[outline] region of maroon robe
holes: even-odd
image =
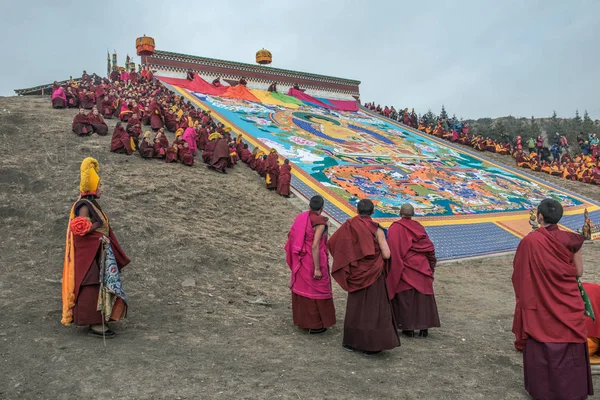
[[[280,167],[278,179],[277,194],[288,197],[291,195],[290,185],[291,183],[291,166],[288,164],[284,164]]]
[[[75,253],[75,306],[73,310],[73,321],[75,325],[80,326],[103,324],[103,316],[97,309],[97,305],[100,286],[99,271],[101,249],[102,241],[98,240],[104,235],[96,230],[83,236],[73,235],[73,241]],[[112,230],[109,228],[109,238],[118,268],[121,270],[129,264],[130,260],[121,248],[117,239]],[[91,222],[101,222],[101,218],[90,203],[102,212],[98,203],[94,200],[81,199],[75,206],[75,215],[79,215],[81,207],[88,207]],[[123,309],[123,304],[113,307],[113,315],[117,308]]]
[[[175,146],[171,146],[167,151],[166,156],[166,161],[167,163],[178,162],[178,149],[176,145],[173,145]]]
[[[147,143],[145,139],[140,142],[140,143],[138,147],[138,150],[142,158],[153,158],[154,154],[154,149],[153,144],[149,143]]]
[[[259,157],[256,161],[255,165],[255,169],[256,171],[261,177],[265,177],[266,172],[265,170],[266,164],[266,160],[261,157]]]
[[[194,164],[194,157],[190,149],[182,146],[178,148],[179,159],[184,165],[191,166]]]
[[[211,163],[214,150],[216,146],[216,140],[210,140],[206,145],[203,151],[202,156],[204,163],[209,164]]]
[[[165,116],[165,125],[167,129],[171,132],[175,132],[177,129],[177,117],[174,113],[170,112],[168,112]]]
[[[81,93],[80,98],[80,102],[81,106],[85,109],[91,109],[94,107],[95,103],[95,97],[93,93],[89,92],[85,94]]]
[[[399,329],[405,331],[425,330],[434,327],[439,327],[440,323],[434,295],[433,285],[436,260],[434,246],[422,225],[418,222],[408,218],[402,218],[391,225],[388,232],[388,241],[391,252],[391,257],[386,282],[388,296],[391,301],[396,323]]]
[[[108,96],[107,95],[102,101],[100,105],[100,111],[104,117],[105,118],[110,119],[113,117],[115,110],[114,103],[114,99],[113,99]]]
[[[267,189],[273,190],[277,189],[278,185],[279,170],[278,155],[275,153],[270,153],[267,157],[265,164],[265,172],[268,176],[267,181]]]
[[[162,112],[162,111],[158,103],[154,100],[153,100],[148,108],[148,112],[150,116],[150,124],[152,129],[156,131],[157,130],[163,127]]]
[[[342,288],[348,292],[348,297],[344,327],[344,334],[343,343],[351,348],[366,351],[378,351],[391,349],[400,345],[399,339],[385,285],[384,271],[385,263],[376,237],[378,226],[369,216],[356,216],[343,224],[329,239],[327,246],[333,258],[333,262],[331,275]]]
[[[166,154],[166,149],[160,141],[155,141],[153,145],[153,156],[154,158],[158,158],[160,159],[165,158]]]
[[[229,154],[229,148],[226,139],[222,138],[215,139],[215,146],[210,163],[211,167],[215,169],[220,171],[224,171],[228,164]]]
[[[125,153],[129,155],[133,153],[131,146],[130,136],[129,135],[122,126],[116,126],[113,133],[111,141],[111,152]]]
[[[249,164],[251,159],[253,158],[253,156],[250,150],[246,148],[245,148],[243,149],[242,150],[240,156],[241,161],[246,164]]]
[[[127,132],[137,140],[141,134],[142,132],[141,123],[139,119],[135,118],[131,118],[128,120],[127,127]]]
[[[89,121],[88,116],[84,114],[83,115],[78,113],[74,118],[72,124],[72,128],[73,132],[80,136],[89,135],[93,133],[93,128]]]
[[[92,126],[94,132],[101,136],[106,136],[108,132],[108,127],[105,122],[101,114],[94,115],[92,111],[91,113],[88,114],[88,118],[89,122]]]
[[[583,399],[592,394],[593,390],[587,344],[587,335],[585,326],[584,305],[577,283],[576,268],[572,257],[582,246],[584,239],[581,235],[559,230],[557,224],[539,228],[522,239],[517,249],[514,260],[513,283],[516,300],[513,324],[513,332],[516,336],[515,347],[523,350],[523,364],[525,388],[534,399]]]
[[[67,107],[70,108],[75,108],[79,107],[79,98],[71,91],[72,92],[68,91],[65,93],[67,100]]]

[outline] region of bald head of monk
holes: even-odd
[[[407,203],[406,203],[402,205],[400,211],[400,216],[403,218],[412,218],[414,215],[414,208],[411,204]]]

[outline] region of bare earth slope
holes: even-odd
[[[110,135],[116,121],[109,122],[109,137],[77,138],[70,130],[74,110],[51,110],[48,98],[0,98],[0,309],[0,398],[65,399],[75,398],[356,399],[395,398],[412,399],[525,399],[522,380],[521,355],[513,350],[511,328],[514,303],[511,283],[512,257],[505,256],[444,265],[438,268],[436,290],[443,328],[434,330],[427,340],[402,340],[402,347],[372,358],[341,349],[345,294],[335,286],[338,325],[322,336],[309,336],[292,325],[287,267],[282,249],[288,229],[298,210],[288,201],[264,189],[264,181],[242,164],[226,176],[210,172],[199,162],[192,168],[110,153]],[[60,283],[67,216],[78,190],[79,164],[86,155],[99,159],[106,192],[101,202],[122,245],[133,261],[122,273],[130,305],[129,319],[113,326],[119,337],[106,342],[85,336],[85,330],[60,325]],[[600,276],[596,261],[600,255],[600,245],[585,244],[586,280],[597,281]],[[600,201],[599,189],[581,184],[567,186]],[[196,286],[181,286],[188,279],[194,279]]]

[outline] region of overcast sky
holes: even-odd
[[[570,0],[475,0],[379,1],[337,0],[155,1],[39,1],[16,0],[2,2],[0,9],[0,30],[2,58],[0,65],[0,95],[14,95],[13,89],[33,86],[80,75],[82,70],[106,74],[106,51],[116,49],[120,65],[127,53],[135,56],[135,38],[144,34],[155,38],[157,49],[235,61],[253,63],[256,50],[265,47],[273,53],[272,66],[360,80],[361,100],[399,107],[413,107],[421,114],[430,108],[438,114],[442,104],[458,117],[473,118],[488,116],[549,116],[555,109],[560,117],[572,116],[576,109],[587,109],[593,118],[600,119],[600,16],[600,0]]]

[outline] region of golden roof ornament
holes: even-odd
[[[263,48],[263,49],[260,50],[256,52],[256,61],[258,64],[265,65],[271,64],[272,60],[272,56],[271,52]]]

